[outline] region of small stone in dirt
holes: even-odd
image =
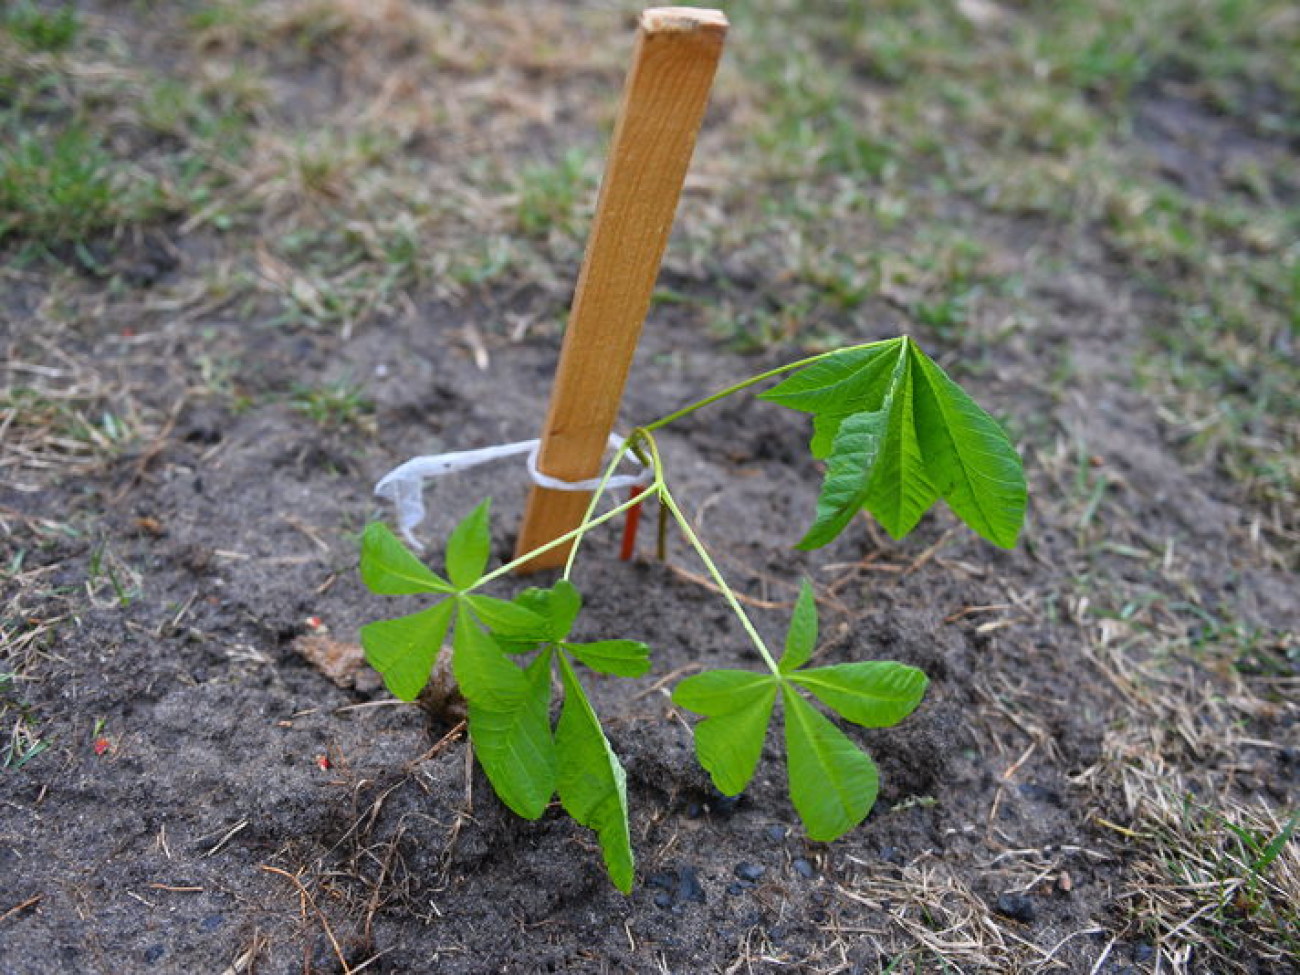
[[[224,924],[225,920],[224,916],[219,915],[211,915],[202,919],[199,925],[200,930],[204,932],[211,932],[216,930]]]
[[[726,888],[726,893],[730,896],[739,896],[753,885],[737,882],[730,882]]]
[[[724,818],[729,817],[735,813],[744,795],[728,796],[719,793],[709,799],[705,807],[710,813]]]
[[[766,828],[766,834],[769,840],[776,843],[783,842],[788,835],[788,831],[785,826],[777,825],[773,825]]]
[[[705,902],[705,894],[699,883],[697,872],[694,867],[682,867],[679,872],[678,879],[677,899],[683,902],[688,901]]]
[[[1032,923],[1036,917],[1036,909],[1032,900],[1024,895],[1011,893],[1005,893],[998,896],[994,905],[995,912],[1010,919],[1023,923]]]
[[[143,954],[143,958],[146,963],[151,964],[155,963],[161,959],[166,953],[166,948],[162,945],[153,945],[145,950]]]
[[[807,860],[803,858],[796,858],[792,863],[792,869],[803,878],[807,879],[811,879],[816,876],[816,871],[812,864]]]
[[[765,869],[763,866],[747,862],[741,862],[736,865],[733,871],[734,875],[740,880],[752,883],[757,882],[765,873]]]
[[[1061,796],[1056,790],[1033,783],[1024,783],[1018,786],[1018,790],[1021,796],[1032,801],[1042,802],[1054,805],[1061,805]]]
[[[655,894],[653,900],[656,906],[667,910],[673,906],[674,900],[671,894],[666,891],[660,891]]]
[[[647,879],[647,884],[653,887],[670,890],[676,885],[676,878],[674,874],[670,872],[656,872]]]

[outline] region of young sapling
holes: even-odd
[[[489,501],[484,500],[453,530],[445,545],[445,577],[430,571],[382,522],[368,524],[363,537],[361,576],[371,591],[386,595],[428,594],[436,600],[428,609],[362,627],[365,654],[395,696],[413,701],[427,682],[450,631],[453,675],[468,704],[468,729],[479,762],[501,801],[526,819],[540,818],[556,794],[565,812],[597,833],[608,873],[619,890],[630,891],[634,877],[625,775],[582,684],[581,668],[617,677],[642,677],[650,668],[650,648],[627,638],[575,643],[568,638],[584,602],[571,577],[582,543],[593,530],[647,500],[657,500],[699,557],[765,665],[765,670],[715,669],[686,678],[672,692],[673,703],[702,717],[694,728],[696,756],[722,794],[737,796],[752,779],[779,698],[791,801],[812,840],[833,841],[864,820],[876,799],[879,777],[873,761],[822,709],[851,724],[873,728],[893,726],[917,709],[928,681],[917,668],[890,661],[861,661],[808,667],[817,643],[818,621],[812,586],[803,581],[780,656],[773,654],[694,530],[669,486],[654,434],[669,424],[767,381],[784,377],[758,399],[813,416],[811,454],[826,465],[813,522],[798,547],[816,549],[839,537],[860,510],[870,512],[893,538],[903,538],[940,498],[977,534],[1001,548],[1014,545],[1025,516],[1026,487],[1020,458],[1003,429],[907,336],[819,354],[760,374],[634,430],[615,453],[578,527],[489,571]],[[507,601],[481,590],[561,545],[569,549],[562,575],[550,588],[529,587]],[[615,468],[630,451],[650,466],[652,478],[640,493],[598,514]]]

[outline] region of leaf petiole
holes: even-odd
[[[644,433],[652,433],[703,408],[727,398],[734,394],[778,376],[816,363],[828,358],[884,345],[897,340],[891,339],[861,344],[828,351],[771,369],[734,384],[639,428]]]
[[[706,549],[677,505],[667,487],[663,486],[659,492],[661,502],[677,522],[684,535],[704,564],[706,569],[752,642],[773,674],[780,676],[780,669],[765,643]]]

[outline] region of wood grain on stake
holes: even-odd
[[[598,201],[597,209],[565,336],[538,458],[539,471],[565,481],[580,481],[598,474],[652,293],[726,33],[727,20],[720,11],[678,7],[646,9],[641,15],[636,45]],[[579,526],[591,493],[558,491],[532,486],[516,551],[521,556]],[[562,566],[570,546],[560,546],[527,563],[525,571]]]

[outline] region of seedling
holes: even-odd
[[[438,600],[418,613],[369,624],[360,631],[367,658],[397,697],[410,701],[423,689],[450,630],[453,674],[468,705],[468,730],[479,762],[501,801],[526,819],[540,818],[556,794],[572,818],[597,832],[609,875],[619,890],[630,891],[634,873],[624,772],[581,682],[581,668],[618,677],[640,677],[651,668],[648,646],[625,638],[578,644],[568,638],[584,601],[572,578],[577,555],[590,532],[647,500],[657,500],[703,563],[766,666],[763,672],[721,668],[685,678],[673,691],[673,703],[702,717],[694,731],[697,757],[722,794],[741,794],[755,773],[769,725],[780,698],[790,796],[810,838],[824,842],[838,838],[865,819],[877,796],[878,774],[872,759],[817,705],[861,727],[892,727],[919,706],[928,682],[921,670],[895,662],[870,660],[808,668],[817,643],[818,622],[812,587],[803,582],[780,656],[770,649],[689,522],[670,487],[654,435],[662,428],[725,398],[784,376],[759,399],[813,416],[812,456],[826,465],[814,519],[798,546],[810,550],[830,543],[865,509],[895,538],[904,537],[939,498],[979,536],[1001,547],[1013,546],[1023,521],[1027,493],[1020,459],[1003,429],[909,338],[899,337],[813,356],[757,375],[636,429],[616,451],[577,528],[488,571],[490,501],[484,500],[453,530],[445,545],[445,576],[430,571],[383,523],[368,524],[363,537],[361,576],[372,592],[388,595],[431,594]],[[487,586],[557,548],[568,548],[562,576],[551,588],[528,587],[509,601],[485,594]],[[651,467],[654,478],[641,494],[598,513],[614,470],[629,452]],[[560,696],[558,720],[552,721],[553,695]]]

